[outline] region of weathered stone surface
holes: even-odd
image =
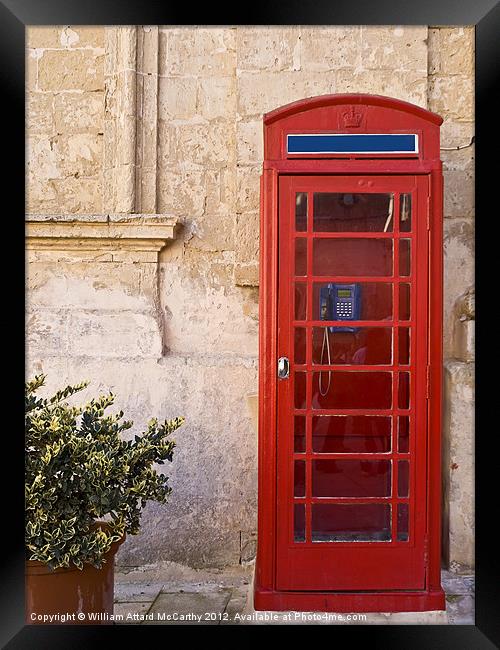
[[[323,26],[311,26],[300,30],[300,62],[301,70],[314,71],[332,71],[342,68],[356,68],[360,66],[361,58],[361,26],[344,26],[335,28]]]
[[[444,217],[474,217],[474,195],[473,170],[467,169],[465,170],[446,170],[443,172],[444,182]]]
[[[239,121],[237,124],[236,141],[237,147],[237,157],[240,164],[252,164],[250,165],[260,164],[263,159],[263,125],[261,120],[252,120],[250,121]]]
[[[30,135],[41,134],[53,134],[54,130],[54,114],[53,107],[54,97],[50,94],[34,92],[27,95],[26,110],[26,122]]]
[[[227,167],[223,167],[215,170],[207,170],[205,175],[206,191],[206,195],[204,219],[207,227],[214,234],[220,233],[221,237],[221,245],[216,248],[222,250],[229,247],[224,242],[234,239],[235,232],[234,227],[235,204],[236,200],[235,191],[236,180],[234,174]],[[226,233],[224,229],[226,220],[220,218],[221,215],[227,215],[231,224],[231,233]],[[234,249],[234,243],[229,248]]]
[[[262,172],[261,166],[255,166],[248,167],[238,167],[236,171],[237,183],[237,198],[236,209],[238,213],[249,213],[258,211],[260,202],[260,176]]]
[[[258,340],[258,326],[253,318],[244,315],[240,289],[230,288],[232,281],[232,265],[231,260],[224,265],[215,253],[211,262],[208,254],[192,253],[180,262],[162,263],[160,267],[161,297],[166,319],[168,346],[171,352],[194,353],[200,350],[200,332],[204,332],[202,349],[203,353],[229,353],[254,356],[257,352]]]
[[[73,50],[69,51],[55,50],[45,50],[38,63],[38,86],[41,91],[62,91],[66,90],[83,91],[89,91],[104,90],[104,76],[103,55],[95,55],[92,50]]]
[[[444,170],[454,170],[467,171],[473,176],[474,172],[475,152],[475,145],[471,143],[474,133],[474,124],[454,121],[446,118],[441,127],[441,156]],[[449,151],[445,148],[455,148]],[[469,185],[474,185],[468,180]],[[463,147],[457,150],[456,147]]]
[[[299,64],[299,54],[302,48],[301,37],[301,29],[297,27],[279,28],[253,27],[239,27],[236,31],[237,70],[254,71],[280,71],[298,69]]]
[[[363,68],[374,70],[392,70],[396,69],[416,72],[427,76],[427,42],[428,30],[426,26],[397,26],[390,28],[383,26],[362,26],[361,31],[361,64]]]
[[[162,341],[155,312],[143,313],[123,309],[117,314],[115,310],[111,313],[81,310],[68,314],[67,326],[68,334],[68,351],[71,356],[106,358],[110,357],[129,358],[138,357],[145,358],[149,357],[158,358],[162,352]],[[73,336],[74,332],[78,332],[78,336]]]
[[[28,90],[39,90],[28,94],[27,101],[28,152],[28,176],[27,209],[31,212],[75,213],[102,209],[102,180],[104,116],[103,72],[104,66],[103,27],[52,27],[29,28],[27,37],[29,49],[27,53],[28,75]]]
[[[46,180],[58,178],[62,175],[60,166],[61,164],[60,156],[54,148],[54,139],[43,134],[30,137],[27,144],[28,146],[27,154],[29,163],[29,171],[33,170],[39,180]]]
[[[473,405],[474,395],[474,364],[454,361],[447,361],[445,366],[444,426],[443,430],[445,443],[443,456],[444,478],[444,522],[446,559],[452,571],[471,570],[474,566],[474,411]]]
[[[220,77],[232,75],[235,67],[236,53],[234,45],[235,35],[235,28],[203,28],[197,27],[193,29],[182,28],[160,28],[160,75],[176,75],[213,76]]]
[[[453,355],[453,335],[456,325],[456,317],[454,312],[456,300],[474,283],[474,234],[472,222],[468,220],[456,219],[445,220],[444,233],[444,353],[445,357]]]
[[[26,90],[33,92],[38,90],[38,63],[39,53],[35,50],[28,50],[27,53],[25,65],[26,77]]]
[[[241,72],[238,76],[238,103],[237,112],[246,119],[250,118],[261,119],[262,115],[280,106],[316,93],[309,90],[312,84],[310,75],[303,71],[293,72],[289,71],[279,72],[262,71],[259,75],[257,84],[255,74],[250,72]]]
[[[158,26],[142,25],[137,27],[137,57],[136,70],[146,76],[155,76],[159,73],[158,65],[159,43],[159,30]]]
[[[236,260],[239,262],[251,263],[258,259],[259,247],[259,227],[260,215],[257,211],[252,213],[245,213],[237,215],[236,225],[239,235],[236,245]]]
[[[254,532],[250,532],[242,531],[241,536],[241,542],[240,563],[244,564],[249,562],[255,559],[256,554],[257,534]]]
[[[60,39],[61,35],[62,27],[58,26],[27,26],[26,31],[26,48],[60,48],[62,47]]]
[[[336,72],[333,88],[330,92],[341,93],[349,92],[375,94],[383,95],[410,102],[427,109],[427,77],[425,73],[418,71],[395,69],[389,73],[385,70],[373,70],[365,69],[357,70],[341,69]]]
[[[210,77],[199,81],[197,100],[197,113],[208,119],[222,119],[227,120],[228,115],[233,115],[235,110],[236,102],[236,79],[234,75],[227,77]]]
[[[76,179],[80,176],[90,177],[99,175],[102,163],[103,143],[102,135],[87,133],[82,133],[78,134],[70,134],[63,136],[58,136],[52,140],[51,144],[60,160],[60,167],[64,176],[74,176]]]
[[[94,211],[102,212],[102,182],[100,177],[89,178],[70,176],[65,178],[52,179],[51,183],[57,195],[57,201],[56,203],[58,210],[44,208],[39,211],[48,211],[53,212],[58,211],[70,213],[86,213]]]
[[[207,122],[203,120],[178,125],[176,129],[176,150],[177,160],[182,160],[185,167],[194,164],[196,168],[208,168],[219,167],[226,164],[232,157],[235,141],[234,136],[235,130],[234,125],[230,124],[225,120]]]
[[[197,217],[201,216],[204,212],[205,196],[205,174],[203,169],[188,169],[184,166],[173,166],[163,169],[161,175],[161,182],[158,188],[158,208],[160,212],[169,213],[184,217],[186,216]]]
[[[45,358],[55,355],[64,355],[68,353],[68,342],[67,329],[68,325],[66,313],[58,311],[46,310],[37,310],[27,313],[26,320],[26,344],[30,354],[36,359],[44,357]]]
[[[66,133],[70,134],[85,133],[103,133],[104,127],[104,97],[102,93],[88,92],[83,94],[63,93],[58,93],[53,96],[54,106],[53,116],[55,128],[58,133]]]
[[[429,74],[446,75],[467,75],[472,77],[474,70],[474,27],[443,27],[429,29]]]
[[[52,49],[69,48],[89,48],[96,49],[104,47],[104,33],[102,28],[93,26],[28,26],[26,32],[26,40],[28,48],[48,48]]]
[[[196,78],[190,77],[162,77],[159,82],[159,115],[161,120],[183,120],[190,119],[196,112],[198,83]]]
[[[455,304],[454,313],[454,322],[455,326],[453,338],[453,357],[464,362],[473,361],[475,357],[475,293],[473,288],[471,287],[459,297]]]
[[[106,53],[105,62],[105,75],[109,76],[125,72],[134,70],[137,62],[137,26],[110,26],[104,28],[105,46]]]
[[[105,60],[105,105],[103,170],[104,186],[103,206],[110,212],[131,212],[142,209],[136,205],[136,193],[137,183],[136,164],[140,156],[137,150],[138,113],[137,80],[136,68],[137,64],[137,27],[106,27],[105,32],[106,55]]]
[[[429,76],[428,88],[429,108],[444,117],[448,117],[458,120],[471,122],[474,118],[474,83],[472,78],[466,75],[440,76]]]
[[[259,265],[255,262],[248,263],[240,262],[235,267],[235,284],[239,286],[247,286],[254,287],[259,286]]]

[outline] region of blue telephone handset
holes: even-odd
[[[356,321],[360,319],[361,297],[361,288],[358,283],[346,284],[330,283],[320,289],[320,320]],[[358,327],[345,326],[329,326],[330,332],[354,332],[358,331]]]

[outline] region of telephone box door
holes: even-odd
[[[429,179],[428,175],[307,175],[280,175],[279,180],[279,217],[278,356],[282,358],[277,390],[277,526],[276,587],[281,590],[331,591],[418,590],[426,588],[426,493],[428,249],[428,211]]]

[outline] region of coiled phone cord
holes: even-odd
[[[331,355],[329,339],[328,334],[328,327],[324,327],[324,332],[322,348],[321,353],[321,364],[323,364],[324,352],[326,342],[327,354],[327,359],[328,365],[331,365]],[[326,396],[330,388],[331,382],[331,369],[328,372],[328,383],[325,391],[323,393],[322,385],[322,381],[323,371],[320,371],[319,382],[319,389],[321,396]]]

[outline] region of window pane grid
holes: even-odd
[[[392,222],[388,232],[364,232],[356,231],[320,232],[314,231],[313,192],[307,192],[307,220],[302,232],[295,233],[295,241],[302,238],[306,247],[306,261],[307,276],[296,277],[306,290],[306,303],[300,319],[294,320],[291,325],[305,328],[305,363],[294,364],[294,370],[305,372],[305,408],[293,409],[295,415],[305,417],[305,450],[292,453],[292,464],[299,460],[304,463],[304,497],[292,499],[292,503],[300,503],[303,510],[299,513],[300,525],[304,529],[301,540],[308,545],[312,543],[312,507],[316,504],[387,504],[391,507],[389,544],[405,544],[408,539],[410,487],[408,494],[399,496],[400,490],[398,468],[403,461],[409,466],[409,483],[412,477],[412,463],[408,463],[414,440],[413,432],[409,438],[409,449],[403,452],[399,450],[398,418],[410,416],[414,401],[411,397],[407,409],[400,406],[400,371],[406,371],[410,380],[410,390],[413,391],[413,373],[415,354],[415,338],[411,334],[415,309],[413,255],[415,232],[400,227],[401,213],[400,194],[394,194],[394,208]],[[312,327],[344,325],[346,321],[326,321],[314,319],[314,283],[336,282],[340,283],[371,282],[392,283],[392,318],[388,320],[350,321],[352,327],[392,327],[392,363],[368,364],[313,364],[313,350]],[[313,394],[313,372],[326,368],[333,371],[351,372],[387,371],[392,373],[391,399],[393,408],[384,409],[364,408],[351,409],[347,408],[321,409],[311,407]],[[314,261],[313,248],[315,239],[390,239],[394,241],[393,247],[392,274],[388,276],[368,276],[312,275]],[[390,451],[378,452],[313,452],[313,418],[322,415],[365,415],[388,416],[393,420],[390,433],[391,445]],[[369,497],[351,496],[313,496],[313,460],[357,460],[390,461],[390,495]],[[400,363],[400,347],[405,342],[399,338],[402,327],[408,328],[409,340],[409,359],[405,363]],[[400,305],[404,297],[399,285],[406,285],[403,289],[408,289],[410,309],[402,320]],[[409,275],[402,275],[408,268],[401,260],[403,242],[399,240],[407,240],[404,245],[409,247]],[[410,430],[413,430],[413,418],[410,418]]]

